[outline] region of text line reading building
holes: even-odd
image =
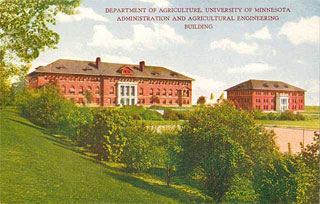
[[[102,62],[99,56],[95,62],[61,59],[45,66],[40,66],[33,72],[29,74],[29,86],[36,88],[51,83],[56,84],[60,87],[64,97],[72,100],[79,104],[91,103],[101,106],[134,105],[150,106],[154,105],[159,106],[191,106],[192,96],[192,83],[193,79],[163,67],[155,66],[146,66],[144,60],[138,65],[107,63]]]

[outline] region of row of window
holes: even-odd
[[[93,93],[94,90],[94,94],[95,94],[99,95],[100,93],[100,88],[99,86],[95,87],[95,91],[94,89],[93,91],[91,86],[88,86],[85,90],[84,87],[80,86],[78,89],[78,90],[73,86],[71,86],[67,91],[66,86],[62,85],[61,88],[63,94],[69,93],[70,94],[75,94],[76,92],[76,90],[78,94],[80,94],[84,95],[86,91],[87,92]],[[114,94],[114,90],[113,86],[110,90],[109,94],[112,95]]]
[[[169,100],[165,99],[150,99],[150,104],[156,103],[157,104],[179,104],[179,100],[178,99],[174,100],[170,99]],[[146,104],[146,100],[144,99],[139,99],[138,102],[138,104]],[[191,102],[187,99],[183,99],[182,102],[182,104],[188,104]]]
[[[297,99],[292,99],[292,103],[297,103]],[[304,102],[303,101],[303,99],[299,98],[298,101],[300,103]]]
[[[167,96],[168,93],[168,96],[173,96],[173,91],[172,89],[166,90],[168,89],[162,89],[162,93],[158,87],[154,92],[154,89],[152,88],[150,88],[149,93],[150,96],[154,95],[161,96],[159,95],[166,96]],[[187,97],[189,97],[190,93],[189,90],[182,90],[182,96]],[[139,95],[143,95],[144,94],[144,90],[141,86],[139,89]],[[178,91],[180,90],[176,89],[174,95],[174,96],[178,96]]]
[[[231,91],[230,90],[229,95],[232,96],[249,95],[253,94],[252,93],[252,91]],[[276,92],[274,91],[255,91],[255,95],[276,95]],[[304,93],[302,92],[289,92],[289,95],[292,96],[304,96]]]
[[[292,105],[292,110],[297,110],[302,110],[303,108],[303,106],[301,105],[298,106],[298,109],[297,108],[297,106],[296,105]]]
[[[269,110],[274,110],[274,106],[272,105],[271,104],[270,109],[269,108],[269,106],[267,105],[259,106],[261,105],[256,105],[256,109],[265,110]]]

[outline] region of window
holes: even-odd
[[[96,104],[100,104],[100,102],[99,98],[96,98]]]
[[[169,89],[169,96],[172,96],[172,89]]]
[[[166,99],[164,99],[163,102],[163,104],[166,104]]]
[[[124,96],[124,86],[121,86],[120,89],[120,95],[123,96]]]
[[[110,95],[113,95],[114,93],[114,87],[111,87],[110,91]]]
[[[151,88],[150,91],[150,95],[153,95],[153,88]]]
[[[126,86],[125,89],[125,95],[128,96],[129,96],[129,86]]]
[[[72,85],[69,91],[69,93],[74,94],[75,92],[75,87],[73,86]]]
[[[166,94],[166,89],[163,89],[162,94],[163,95],[165,96]]]
[[[83,98],[79,98],[79,102],[80,104],[84,104]]]
[[[62,89],[62,93],[66,93],[66,88],[63,84]]]
[[[139,95],[143,95],[143,89],[142,86],[139,90]]]
[[[131,86],[131,96],[135,96],[135,87],[133,86]],[[134,104],[134,103],[133,102],[133,104]]]
[[[110,104],[111,104],[111,100],[112,99],[108,98],[107,103]]]
[[[189,97],[189,90],[186,90],[186,96]]]
[[[160,89],[158,88],[156,92],[156,96],[157,94],[159,97],[160,93]]]
[[[79,88],[79,92],[77,93],[82,94],[83,94],[83,87],[81,85]]]
[[[89,86],[88,85],[87,91],[90,92],[91,92],[92,88]]]
[[[135,104],[135,99],[131,99],[131,103],[132,105]]]
[[[95,92],[95,94],[100,94],[100,89],[97,85]]]

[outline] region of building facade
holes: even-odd
[[[251,80],[243,82],[226,90],[227,92],[227,99],[231,101],[235,104],[237,108],[248,110],[257,109],[263,111],[286,111],[284,110],[299,111],[304,110],[305,104],[305,90],[280,81]]]
[[[193,79],[163,67],[155,66],[146,66],[144,60],[137,65],[109,63],[100,62],[102,58],[98,57],[95,62],[61,59],[45,66],[40,66],[33,72],[29,74],[29,86],[36,88],[48,84],[55,84],[59,86],[64,97],[68,98],[78,104],[93,104],[99,106],[139,105],[144,106],[190,106],[192,103],[192,83]]]

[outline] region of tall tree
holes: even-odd
[[[55,16],[60,12],[68,14],[74,14],[74,8],[79,6],[82,0],[0,0],[0,78],[9,78],[18,75],[25,75],[30,67],[28,64],[39,56],[40,52],[48,48],[55,48],[59,41],[59,35],[49,28],[48,25],[55,25],[56,21]]]

